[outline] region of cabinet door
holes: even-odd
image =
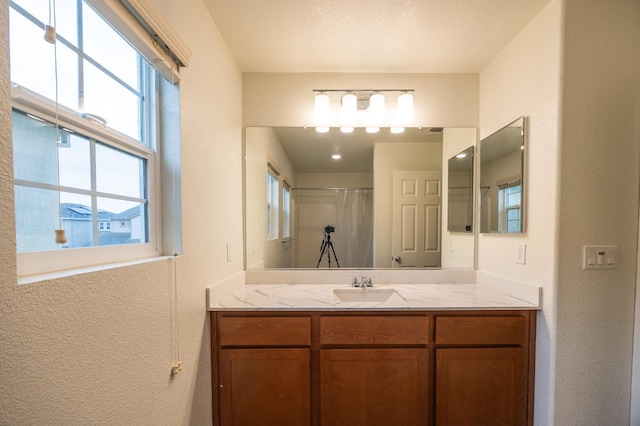
[[[310,349],[220,349],[220,423],[225,426],[256,425],[286,425],[297,426],[310,424]]]
[[[438,349],[436,356],[436,424],[461,426],[466,425],[524,425],[526,421],[526,385],[525,350],[521,348],[457,348],[455,349]]]
[[[428,423],[428,349],[323,349],[321,353],[321,391],[320,389],[321,425],[364,425],[368,426],[383,425],[424,425]]]

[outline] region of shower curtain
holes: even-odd
[[[355,189],[353,190],[339,190],[335,192],[337,209],[335,231],[334,246],[341,268],[373,267],[373,190],[367,189]]]

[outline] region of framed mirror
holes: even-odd
[[[526,201],[524,168],[525,164],[525,117],[521,117],[480,141],[479,192],[480,220],[480,233],[522,233],[525,229],[525,213]]]
[[[448,157],[462,148],[476,143],[477,129],[407,128],[403,133],[395,134],[384,128],[375,134],[367,133],[359,127],[353,133],[343,134],[335,127],[328,133],[317,133],[314,128],[292,127],[246,127],[245,132],[244,161],[245,177],[245,264],[247,269],[278,268],[382,268],[474,268],[474,235],[465,235],[464,240],[448,236],[444,216],[448,195],[442,174],[446,171]],[[397,232],[393,224],[395,213],[393,196],[396,186],[394,176],[408,171],[426,173],[430,178],[413,188],[430,192],[427,216],[415,216],[416,222],[426,223],[432,228],[420,231],[418,227],[399,227],[406,233]],[[409,261],[409,257],[398,251],[397,239],[411,249],[413,242],[407,233],[411,228],[425,240],[417,251],[429,252],[429,260]],[[410,218],[411,209],[405,208],[405,218]],[[455,239],[455,251],[447,245]],[[405,178],[402,188],[411,189]],[[454,255],[458,257],[451,262],[446,258]],[[450,138],[448,149],[442,150]]]
[[[449,232],[458,232],[469,233],[473,232],[473,211],[474,153],[474,146],[470,147],[452,157],[448,161],[448,209],[447,228]]]

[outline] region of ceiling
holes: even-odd
[[[341,72],[392,73],[477,73],[547,5],[550,0],[203,0],[222,35],[243,72]]]
[[[502,49],[548,4],[551,0],[202,0],[243,72],[281,72],[436,73],[478,73]],[[299,172],[354,172],[371,171],[373,154],[372,146],[375,141],[393,141],[434,142],[434,137],[441,139],[441,133],[429,133],[429,129],[409,129],[402,135],[390,135],[387,129],[374,136],[366,134],[361,128],[353,134],[343,135],[333,127],[328,135],[316,133],[313,128],[280,128],[273,129]],[[343,159],[334,162],[329,156],[339,150]]]
[[[373,143],[381,142],[442,143],[442,129],[418,128],[408,128],[401,134],[391,134],[388,128],[381,129],[379,133],[371,134],[366,133],[364,128],[356,128],[354,132],[349,134],[341,133],[338,128],[332,128],[329,133],[317,133],[314,128],[290,127],[273,127],[275,134],[297,172],[317,172],[346,173],[373,172]],[[342,158],[335,160],[330,157],[335,153],[341,154]]]

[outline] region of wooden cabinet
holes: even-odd
[[[377,426],[400,425],[407,426],[428,424],[428,354],[427,349],[408,348],[404,349],[377,349],[321,349],[320,368],[320,388],[321,424],[326,425],[365,425]]]
[[[231,312],[211,312],[214,424],[226,425],[391,425],[482,425],[486,424],[533,425],[533,377],[536,311],[433,311],[383,312],[369,311],[347,312]]]
[[[436,371],[436,425],[445,425],[468,426],[493,424],[500,425],[526,425],[526,398],[525,354],[523,348],[501,347],[499,348],[457,348],[437,350]]]
[[[285,426],[302,426],[311,424],[311,321],[309,317],[254,316],[220,317],[217,321],[217,329],[211,336],[217,340],[217,353],[212,358],[218,360],[213,376],[218,379],[218,386],[214,388],[218,396],[219,417],[213,422],[219,421],[223,425],[243,426],[264,425]]]
[[[536,322],[525,315],[495,315],[436,316],[435,337],[436,349],[435,416],[437,425],[525,425],[532,421],[528,417],[528,385],[533,386],[533,344],[528,345],[532,338],[530,331]],[[529,383],[529,366],[531,370],[531,383]],[[530,363],[528,356],[531,352]]]

